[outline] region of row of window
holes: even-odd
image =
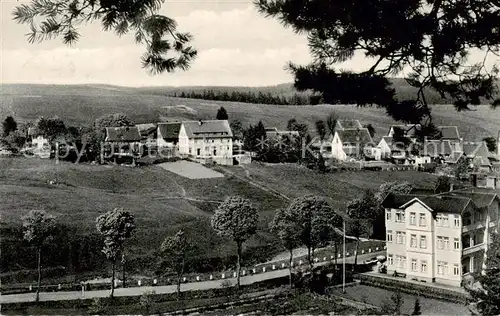
[[[199,139],[194,142],[199,143],[209,142],[213,143],[216,141],[213,139]],[[226,139],[223,138],[221,139],[220,140],[221,143],[229,142],[231,141],[230,139]]]
[[[445,214],[438,214],[436,217],[436,225],[442,227],[449,227],[449,216]],[[395,217],[394,221],[397,223],[405,223],[405,210],[397,210],[395,213]],[[426,220],[426,213],[419,213],[418,220],[418,226],[425,227],[427,223]],[[409,224],[413,226],[417,226],[417,212],[410,212],[410,219]],[[454,215],[453,220],[453,228],[460,228],[460,219],[459,215]],[[392,221],[392,214],[391,210],[386,210],[386,221]]]
[[[406,269],[406,256],[402,256],[396,255],[394,261],[394,257],[392,254],[388,254],[388,266],[396,266],[396,268]],[[414,272],[427,273],[428,269],[428,264],[426,260],[420,260],[420,268],[418,265],[418,259],[411,259],[411,271]],[[449,275],[448,266],[448,262],[438,261],[437,264],[437,271],[436,271],[438,275]],[[454,264],[452,274],[457,277],[460,273],[460,269],[458,264]]]
[[[427,236],[421,235],[417,246],[417,234],[410,234],[410,247],[413,248],[427,249]],[[450,249],[450,237],[437,236],[436,245],[437,249],[446,250]],[[398,231],[396,233],[396,243],[404,245],[406,244],[406,233]],[[460,250],[460,241],[458,238],[454,238],[454,242],[453,249],[456,250]],[[386,237],[387,242],[393,242],[393,233],[390,229],[387,232],[387,239]]]

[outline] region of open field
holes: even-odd
[[[350,200],[360,196],[364,190],[369,189],[377,190],[382,183],[389,181],[408,181],[416,187],[425,188],[433,188],[437,177],[431,174],[415,171],[390,171],[386,172],[366,171],[342,172],[326,174],[311,174],[311,171],[305,167],[294,164],[277,164],[254,163],[247,165],[224,167],[220,166],[217,168],[228,169],[243,178],[246,177],[267,187],[280,192],[289,198],[293,198],[309,194],[320,195],[329,199],[333,207],[342,214],[345,209],[346,203]]]
[[[184,177],[190,179],[203,179],[220,178],[224,177],[224,175],[211,169],[207,168],[200,164],[193,162],[181,160],[176,162],[169,162],[160,164],[158,165],[166,170]]]
[[[132,116],[138,123],[156,121],[167,118],[176,119],[214,119],[219,106],[224,106],[228,112],[230,119],[239,119],[244,125],[257,123],[261,119],[265,125],[284,128],[288,120],[295,117],[297,120],[307,122],[312,131],[314,127],[314,122],[319,119],[323,119],[333,110],[339,117],[349,119],[357,118],[365,124],[371,123],[375,128],[378,137],[386,134],[389,126],[395,122],[386,115],[384,110],[375,108],[358,108],[354,106],[334,105],[304,106],[280,106],[174,98],[164,96],[157,92],[164,88],[144,89],[90,85],[75,86],[39,85],[2,85],[0,96],[0,117],[11,115],[20,120],[34,119],[39,116],[49,117],[57,115],[69,124],[89,124],[102,115],[111,113],[122,112]],[[475,107],[475,111],[467,112],[456,112],[452,105],[437,105],[433,107],[434,123],[444,125],[457,125],[463,137],[468,140],[479,140],[487,136],[496,136],[500,119],[500,110],[493,110],[487,105]]]

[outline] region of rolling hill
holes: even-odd
[[[120,112],[130,115],[138,123],[161,121],[167,118],[190,119],[207,119],[214,118],[219,107],[224,105],[231,119],[239,119],[244,125],[257,123],[261,119],[265,125],[284,128],[288,120],[292,118],[307,122],[312,130],[316,120],[325,118],[332,111],[342,118],[355,118],[361,120],[363,124],[372,124],[375,128],[378,136],[385,134],[389,126],[396,123],[386,115],[383,109],[373,108],[360,108],[344,105],[286,106],[186,99],[164,96],[175,87],[134,88],[103,85],[26,85],[2,85],[0,93],[0,118],[10,115],[21,121],[33,119],[40,116],[49,117],[57,115],[70,125],[88,125],[98,117],[105,114]],[[478,140],[487,136],[495,136],[500,128],[500,110],[491,109],[488,105],[479,106],[468,112],[456,112],[452,105],[436,105],[432,107],[435,123],[439,125],[457,125],[463,137],[469,140]],[[286,84],[275,87],[249,88],[244,89],[268,89],[286,94],[292,87]],[[399,84],[400,90],[412,88]],[[243,89],[243,87],[229,87],[223,89]]]

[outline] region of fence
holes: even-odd
[[[82,295],[85,291],[109,289],[109,282],[103,283],[96,283],[92,284],[83,282],[78,284],[71,283],[52,285],[44,285],[40,288],[42,292],[77,291],[82,291]],[[206,281],[212,281],[232,279],[237,277],[235,269],[215,273],[194,273],[185,275],[181,281],[183,283],[194,283]],[[279,261],[258,265],[251,267],[242,268],[239,275],[243,277],[281,270],[288,269],[290,264],[288,259],[284,259]],[[137,279],[126,282],[127,287],[162,286],[175,285],[177,281],[175,278],[156,277],[158,278],[141,279]],[[36,291],[36,285],[33,284],[22,287],[18,286],[9,288],[2,284],[2,295],[27,293]],[[330,263],[335,262],[335,255],[326,255],[313,258],[314,265]],[[385,250],[387,246],[377,246],[359,250],[358,255],[373,253]],[[308,265],[307,261],[304,257],[300,257],[292,261],[292,268],[304,267]],[[346,258],[351,258],[355,256],[356,252],[346,252]],[[120,280],[115,280],[115,284],[116,288],[124,286]],[[342,253],[338,253],[336,259],[343,259]]]

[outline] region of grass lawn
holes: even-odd
[[[342,296],[354,300],[378,306],[380,306],[385,302],[389,302],[393,292],[380,288],[363,285],[358,285],[351,287],[346,287],[346,292],[344,295],[341,288],[332,289],[332,294]],[[422,315],[470,315],[470,312],[467,307],[468,306],[442,301],[422,297],[419,298],[420,302]],[[407,294],[403,294],[404,302],[402,310],[402,314],[411,314],[415,302],[416,296]]]
[[[226,168],[242,177],[248,177],[264,186],[279,191],[291,199],[309,194],[320,195],[329,199],[333,207],[341,213],[344,212],[347,202],[352,199],[360,196],[365,189],[377,190],[382,183],[389,181],[408,181],[416,187],[423,188],[433,188],[437,177],[433,175],[426,173],[414,171],[393,171],[385,172],[367,171],[341,172],[326,174],[320,174],[313,172],[305,167],[294,164],[277,164],[253,163],[248,165],[225,167]]]

